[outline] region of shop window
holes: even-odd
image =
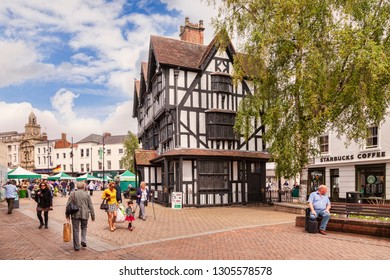
[[[325,169],[321,168],[323,169],[309,169],[309,176],[308,193],[307,193],[308,195],[312,192],[317,190],[320,185],[325,184]]]
[[[323,154],[325,154],[329,152],[329,136],[327,135],[322,135],[324,136],[320,136],[319,139],[320,152]]]
[[[372,165],[370,166],[360,166],[356,168],[357,182],[357,191],[359,191],[364,195],[362,196],[367,198],[371,197],[384,198],[385,196],[385,188],[384,184],[385,180],[385,165]]]
[[[372,127],[371,126],[368,130],[368,137],[366,139],[366,148],[377,148],[378,146],[378,127],[376,126]]]
[[[223,190],[228,189],[228,161],[199,161],[199,190]]]

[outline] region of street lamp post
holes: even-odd
[[[74,170],[73,157],[74,157],[73,150],[73,137],[71,137],[71,142],[72,140],[71,145],[71,155],[72,169],[71,167],[72,171],[72,176],[74,176],[73,172],[74,174]]]
[[[105,146],[104,141],[105,136],[103,133],[102,144],[103,148],[102,149],[102,166],[103,182],[103,187],[104,189],[104,184],[105,180],[104,179],[105,171],[104,158],[105,148],[104,144]]]
[[[47,172],[49,175],[50,161],[50,157],[49,144],[49,140],[47,140],[47,165],[48,169]]]

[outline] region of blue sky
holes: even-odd
[[[59,0],[0,0],[0,91],[0,132],[13,131],[23,132],[31,110],[35,113],[43,131],[47,132],[50,140],[59,138],[62,132],[78,140],[92,133],[110,132],[115,135],[126,134],[128,130],[136,132],[136,120],[131,118],[132,112],[133,84],[134,78],[139,78],[140,62],[146,61],[150,34],[178,38],[179,29],[187,15],[194,24],[203,19],[205,26],[205,43],[209,44],[214,32],[210,24],[211,18],[216,15],[216,10],[203,0]]]

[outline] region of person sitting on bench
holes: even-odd
[[[328,222],[330,218],[330,212],[331,204],[328,196],[326,195],[327,191],[327,186],[325,185],[320,185],[317,190],[311,193],[309,197],[308,202],[310,210],[310,220],[314,220],[318,217],[322,217],[322,220],[319,229],[319,233],[325,235],[327,234],[326,229]]]

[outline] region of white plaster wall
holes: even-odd
[[[190,119],[188,120],[189,124],[189,126],[191,130],[192,131],[196,133],[196,124],[198,120],[197,121],[197,116],[196,112],[190,112]]]
[[[238,163],[237,161],[233,161],[232,166],[232,174],[233,180],[237,180],[238,178]]]
[[[355,166],[351,165],[349,165],[345,166],[339,167],[339,187],[340,191],[339,196],[341,198],[346,198],[346,193],[355,191]],[[330,182],[330,178],[327,178],[327,182]]]
[[[205,134],[206,132],[206,126],[205,113],[199,113],[199,131],[201,134]]]
[[[197,148],[197,139],[193,136],[191,135],[189,136],[190,140],[190,148]]]
[[[193,107],[198,108],[200,107],[199,100],[199,93],[197,92],[193,92],[192,95]]]
[[[183,181],[192,181],[192,162],[190,161],[183,161]]]

